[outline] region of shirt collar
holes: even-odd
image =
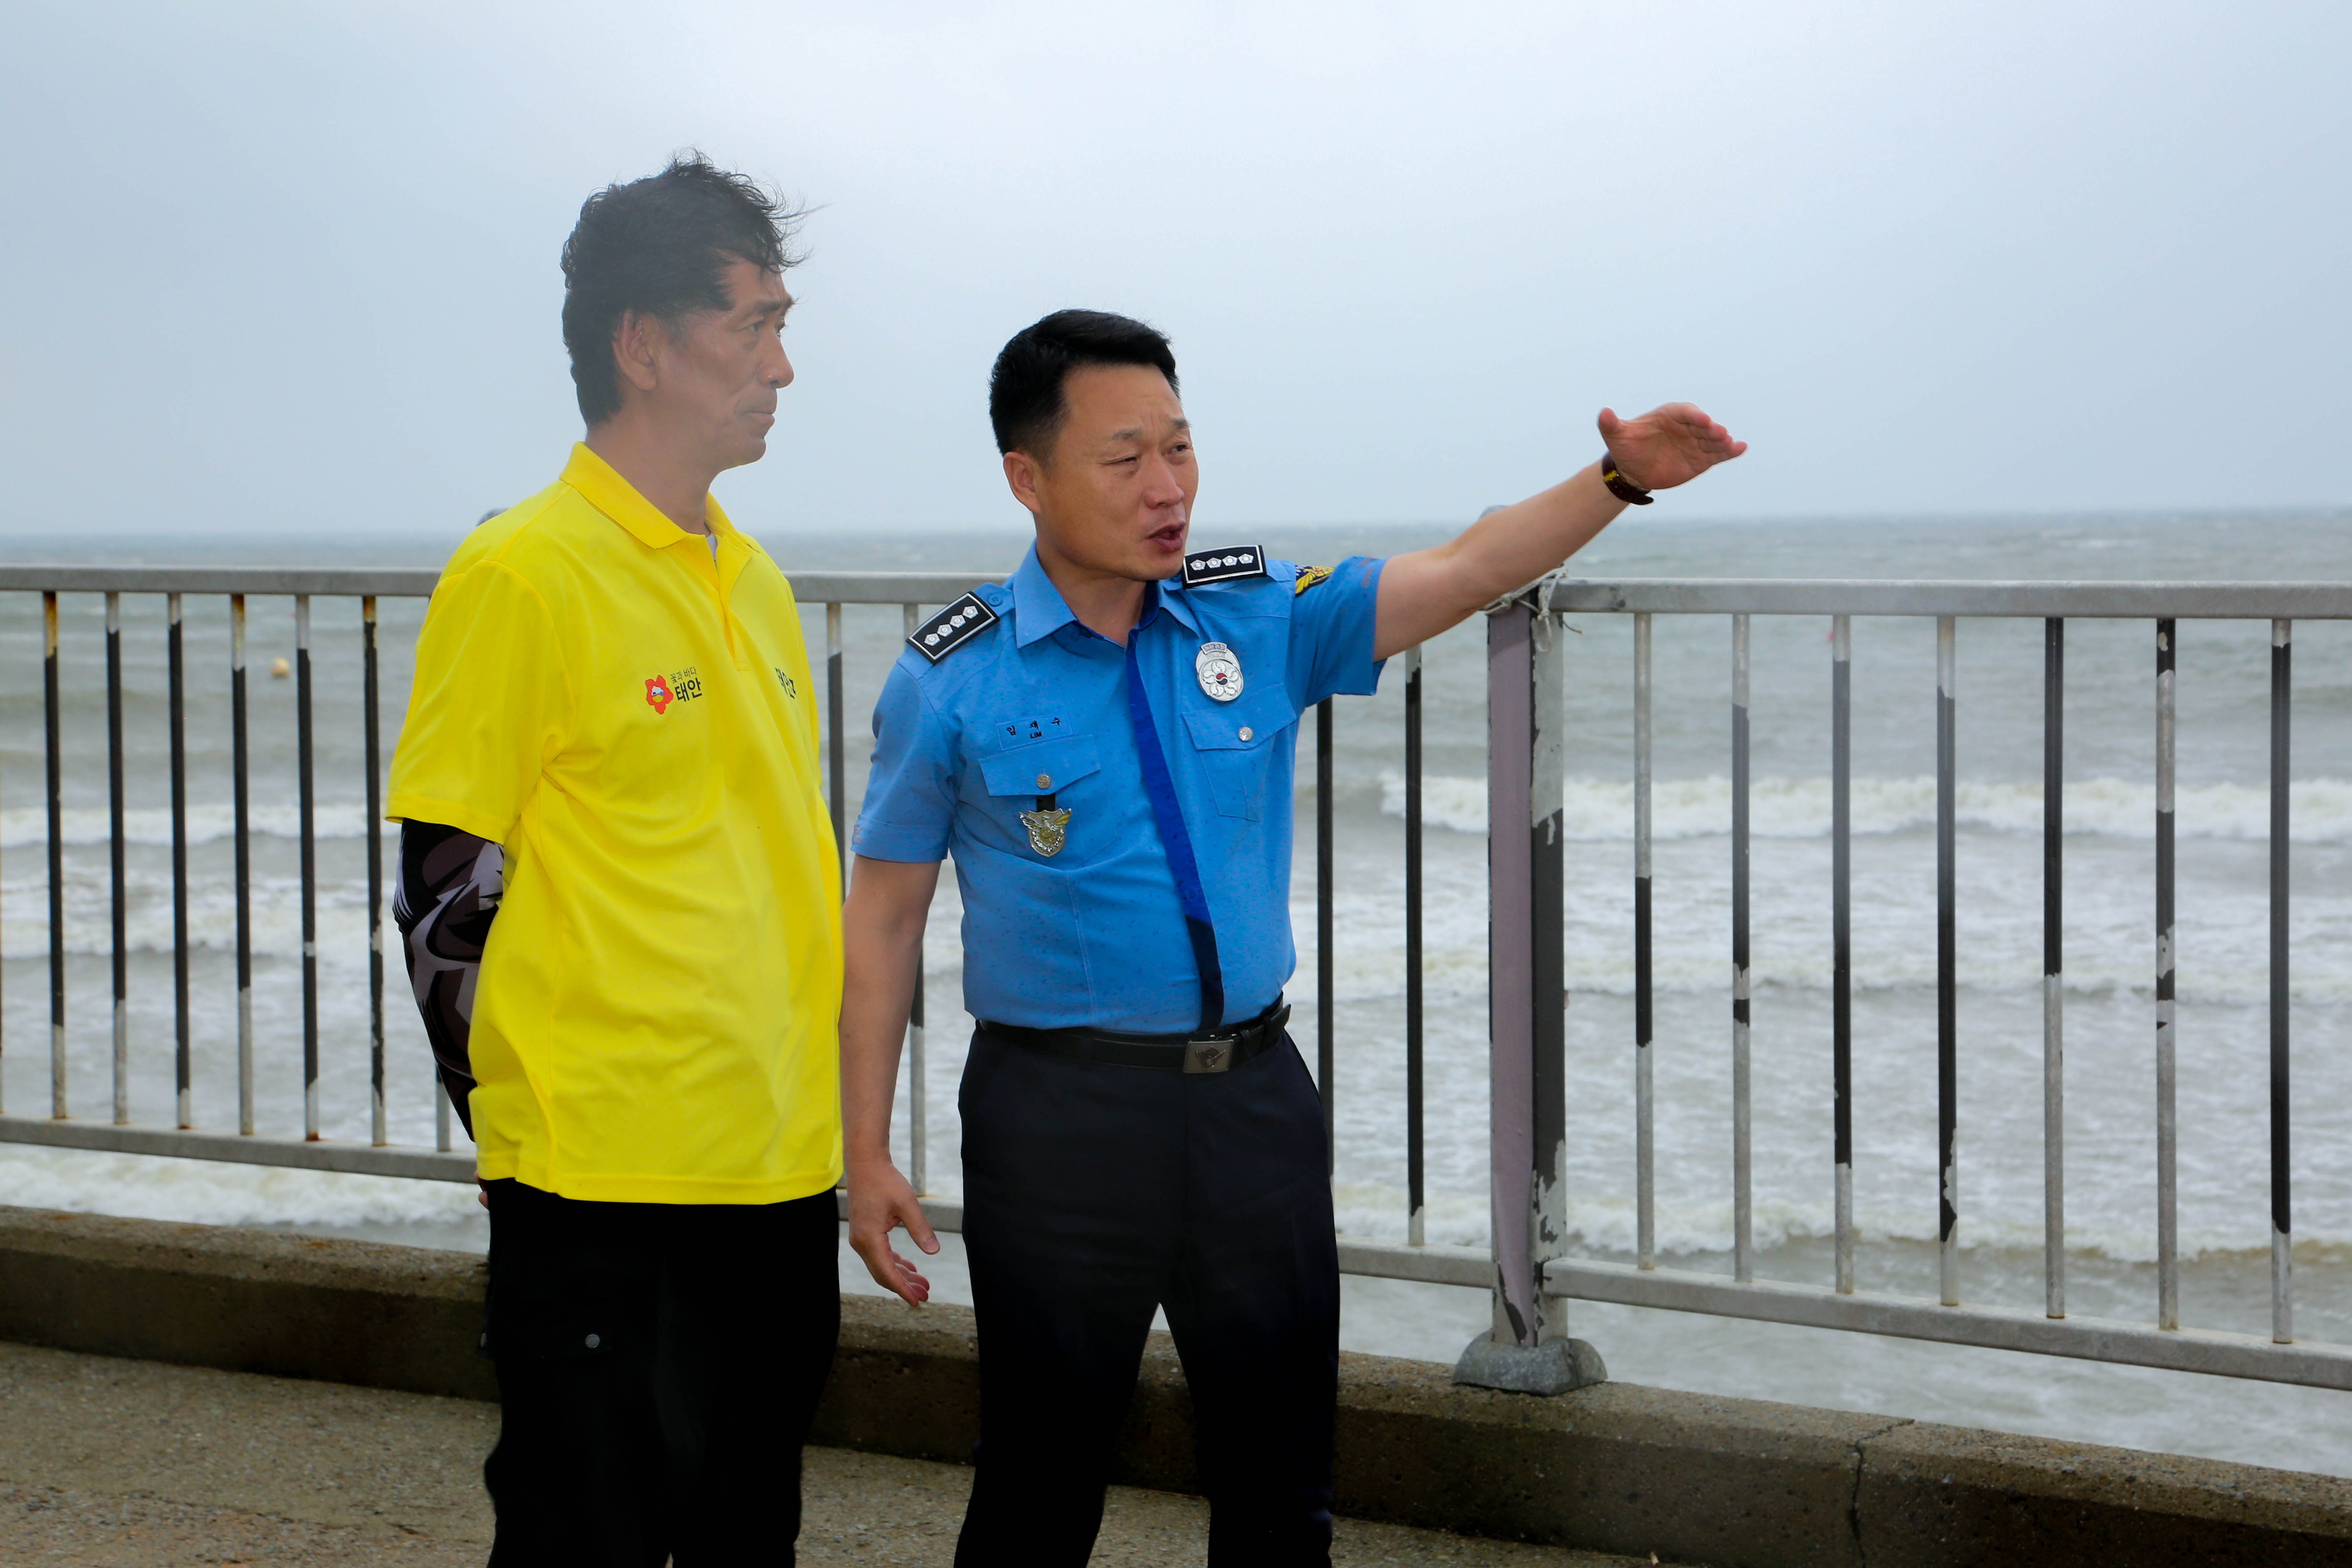
[[[1075,616],[1042,566],[1034,542],[1011,579],[1017,644],[1023,648],[1076,620]]]
[[[1040,563],[1034,542],[1011,579],[1017,646],[1024,647],[1077,620]],[[1193,612],[1181,593],[1170,593],[1165,583],[1152,584],[1143,612],[1147,620],[1156,605],[1191,630],[1198,630]]]
[[[689,535],[650,502],[604,459],[582,443],[575,443],[561,480],[576,490],[594,507],[649,548],[663,549],[690,539],[701,549],[709,549],[699,535]],[[714,497],[706,502],[706,519],[716,536],[725,540],[736,531]]]

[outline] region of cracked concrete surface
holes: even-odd
[[[449,1568],[482,1562],[491,1526],[478,1466],[497,1435],[498,1409],[478,1402],[0,1345],[0,1564],[81,1564],[88,1568],[152,1568],[184,1564]],[[963,1467],[835,1449],[809,1450],[800,1561],[810,1563],[949,1563],[971,1474]],[[1429,1563],[1475,1568],[1599,1568],[1636,1561],[1343,1520],[1333,1560],[1342,1564]],[[1140,1567],[1202,1561],[1207,1507],[1194,1497],[1114,1488],[1094,1563]]]
[[[1863,1491],[1868,1444],[1894,1430],[1913,1424],[1910,1417],[1885,1417],[1881,1425],[1858,1436],[1850,1447],[1851,1464],[1849,1501],[1847,1520],[1851,1545],[1857,1568],[1867,1568],[1867,1553],[1863,1518]]]

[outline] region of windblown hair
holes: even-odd
[[[1148,324],[1120,315],[1084,310],[1065,310],[1046,316],[1010,339],[995,362],[990,383],[990,415],[999,452],[1023,451],[1045,461],[1068,412],[1064,383],[1072,370],[1097,364],[1152,366],[1163,373],[1172,391],[1178,389],[1176,364],[1169,339]]]
[[[621,406],[613,342],[625,316],[632,311],[676,326],[696,311],[731,310],[723,274],[736,260],[750,261],[767,271],[781,272],[799,262],[790,244],[801,214],[746,175],[719,169],[691,149],[677,156],[658,174],[608,186],[587,199],[561,255],[566,289],[562,324],[581,413],[591,428],[613,416]]]

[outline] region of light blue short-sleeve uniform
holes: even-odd
[[[866,858],[920,863],[952,856],[962,894],[965,1007],[980,1020],[1025,1026],[1173,1035],[1202,1026],[1204,987],[1186,906],[1156,816],[1128,682],[1138,671],[1213,934],[1225,1025],[1250,1020],[1274,1004],[1296,965],[1288,904],[1297,719],[1326,696],[1374,691],[1381,667],[1372,649],[1380,560],[1352,557],[1327,572],[1266,559],[1254,547],[1189,552],[1184,576],[1156,586],[1128,650],[1079,624],[1031,551],[1007,585],[985,585],[919,632],[891,671],[875,711],[876,753],[853,848]]]

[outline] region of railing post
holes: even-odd
[[[2270,908],[2269,1039],[2270,1050],[2269,1107],[2271,1179],[2273,1341],[2282,1344],[2294,1342],[2292,1286],[2290,1036],[2290,791],[2291,787],[2292,621],[2273,620],[2269,869]]]
[[[1408,1178],[1408,1240],[1413,1246],[1425,1245],[1424,1014],[1423,938],[1423,650],[1419,645],[1406,650],[1405,721],[1405,821],[1404,835],[1406,1121]]]
[[[64,915],[58,604],[56,592],[44,593],[45,647],[44,673],[48,947],[50,1005],[51,1118],[61,1121],[68,1116],[66,1042],[66,981]]]
[[[1562,899],[1562,656],[1550,616],[1517,600],[1488,616],[1491,1219],[1495,1274],[1493,1329],[1466,1348],[1454,1373],[1456,1382],[1530,1394],[1558,1394],[1605,1380],[1605,1368],[1593,1348],[1566,1336],[1565,1301],[1543,1293],[1543,1267],[1565,1248],[1565,1085]]]
[[[1326,698],[1316,706],[1317,968],[1317,1079],[1326,1136],[1327,1180],[1336,1174],[1336,965],[1334,916],[1333,700]]]

